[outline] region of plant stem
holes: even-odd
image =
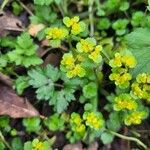
[[[54,86],[63,88],[64,86],[60,84],[56,83],[54,83]]]
[[[117,133],[113,131],[108,130],[108,132],[122,139],[136,142],[138,144],[146,150],[148,147],[142,142],[138,139],[134,137],[130,137]]]
[[[29,15],[33,16],[34,15],[30,9],[19,0],[16,1],[27,11]]]
[[[93,106],[93,111],[96,112],[97,111],[98,99],[96,95],[95,99],[94,97],[91,102]]]
[[[4,0],[0,8],[0,12],[3,11],[4,7],[6,6],[9,1],[10,0]]]
[[[64,12],[61,6],[60,5],[59,3],[57,6],[63,18],[65,16]]]
[[[90,36],[93,37],[94,35],[94,25],[93,12],[93,5],[95,0],[89,0],[89,6],[88,10],[89,14],[90,28]]]
[[[69,48],[72,49],[73,47],[70,39],[72,38],[69,36],[68,39]]]
[[[109,62],[110,60],[109,56],[106,51],[102,50],[101,52],[102,52],[104,56],[108,59]]]
[[[13,150],[12,149],[5,139],[4,136],[3,137],[1,130],[0,132],[0,139],[6,146],[9,150]]]

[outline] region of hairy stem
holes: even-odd
[[[93,37],[94,35],[94,22],[93,13],[93,9],[94,1],[96,0],[89,0],[89,6],[88,10],[89,14],[90,28],[90,36]]]
[[[148,147],[142,142],[138,139],[134,137],[130,137],[117,133],[113,131],[108,130],[108,132],[122,139],[136,142],[138,144],[146,150]]]

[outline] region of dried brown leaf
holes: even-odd
[[[40,31],[45,27],[44,24],[31,24],[29,27],[28,31],[31,36],[36,36],[38,33]]]
[[[45,58],[43,66],[46,66],[48,64],[53,64],[55,66],[59,66],[61,57],[61,56],[62,55],[58,54],[51,53]]]
[[[13,82],[8,76],[3,74],[0,72],[0,81],[9,86],[12,87]]]
[[[39,116],[39,114],[37,110],[28,102],[29,101],[25,99],[16,95],[15,91],[6,85],[1,83],[0,84],[0,115],[7,115],[13,118],[19,118],[28,117]]]
[[[22,22],[17,18],[11,14],[10,13],[0,12],[0,36],[2,36],[8,31],[24,31],[23,29]]]

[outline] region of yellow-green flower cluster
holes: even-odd
[[[112,74],[109,76],[110,80],[115,81],[115,84],[121,88],[127,88],[129,86],[130,82],[129,82],[132,78],[131,74],[128,72],[130,68],[134,68],[136,65],[136,60],[135,58],[131,53],[127,52],[123,52],[121,53],[116,53],[114,58],[111,60],[110,60],[109,64],[112,68]]]
[[[116,53],[115,56],[115,58],[111,60],[110,61],[109,63],[112,68],[121,67],[134,68],[136,65],[136,60],[134,56],[130,53],[131,54],[127,53],[128,54],[124,53]]]
[[[35,138],[32,142],[29,141],[29,142],[27,142],[27,144],[25,144],[27,146],[26,149],[30,149],[30,150],[52,150],[48,141],[39,141],[39,139]],[[31,148],[29,148],[30,146]],[[28,145],[28,146],[27,145]],[[28,148],[27,148],[28,147]]]
[[[62,71],[68,72],[67,73],[67,77],[70,78],[78,76],[80,77],[84,77],[86,72],[85,71],[85,70],[80,63],[77,62],[81,61],[79,60],[83,58],[80,57],[80,59],[78,55],[77,54],[77,58],[73,58],[75,57],[71,54],[73,53],[66,53],[65,55],[64,53],[61,63],[61,67]]]
[[[72,131],[77,134],[83,137],[85,135],[86,131],[86,130],[89,126],[92,129],[97,130],[101,130],[99,129],[103,128],[104,124],[104,120],[101,113],[97,112],[86,112],[84,113],[82,119],[81,116],[77,113],[72,113],[71,116],[70,123]]]
[[[102,59],[101,54],[100,56],[101,49],[102,51],[102,46],[100,45],[96,45],[96,40],[93,38],[88,38],[84,39],[81,39],[80,42],[78,42],[76,47],[78,52],[83,54],[87,54],[88,59],[89,58],[96,63],[100,63]]]
[[[144,99],[148,101],[149,103],[150,101],[150,74],[146,73],[141,73],[143,74],[139,74],[136,78],[136,81],[131,85],[132,89],[132,91],[133,95],[134,95],[139,98],[142,99]]]
[[[83,116],[83,118],[85,121],[86,125],[95,130],[97,130],[101,129],[104,125],[104,121],[102,115],[100,113],[90,112],[85,112]]]
[[[32,150],[44,150],[44,146],[43,142],[39,141],[38,139],[34,139],[32,143]]]
[[[68,31],[64,28],[52,27],[47,29],[47,34],[46,38],[49,39],[55,39],[56,40],[57,39],[61,40],[65,38],[68,34]]]
[[[52,27],[51,28],[47,28],[46,31],[46,40],[47,38],[50,42],[50,44],[52,47],[56,47],[60,46],[61,42],[61,40],[64,40],[68,35],[68,30],[64,28]]]
[[[128,110],[135,110],[137,108],[137,104],[135,100],[130,96],[130,94],[123,93],[125,94],[121,94],[115,98],[114,103],[114,110],[118,111],[127,109]]]
[[[131,74],[127,72],[129,71],[128,70],[124,68],[114,68],[113,67],[112,72],[109,77],[111,79],[109,80],[115,81],[115,84],[121,88],[125,88],[129,86],[130,82],[129,82],[132,78]]]
[[[136,111],[132,112],[128,114],[126,114],[124,119],[124,123],[127,125],[136,124],[134,125],[141,124],[142,120],[146,118],[147,117],[147,113],[144,111]]]
[[[72,18],[66,17],[63,18],[63,22],[66,26],[67,27],[71,29],[71,34],[76,35],[84,31],[85,29],[85,23],[81,21],[79,21],[79,16],[76,16]]]
[[[73,131],[74,132],[75,132],[80,135],[83,136],[84,136],[86,130],[86,126],[84,124],[82,119],[79,114],[75,113],[72,113],[71,115],[70,124],[71,122],[71,127]]]

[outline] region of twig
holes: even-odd
[[[90,35],[91,37],[94,36],[94,24],[93,13],[93,9],[94,1],[96,0],[89,0],[89,9],[88,7],[89,14],[90,28]]]
[[[108,132],[122,139],[136,142],[138,144],[144,148],[146,150],[148,147],[142,142],[138,139],[134,137],[130,137],[117,133],[113,131],[108,130]]]
[[[28,15],[29,13],[32,17],[34,15],[30,9],[19,0],[16,1],[28,12]]]

